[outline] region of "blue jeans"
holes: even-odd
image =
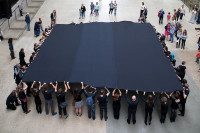
[[[44,32],[42,25],[40,24],[41,31]]]
[[[90,106],[91,105],[87,105],[88,109],[88,117],[90,120],[92,114],[92,119],[95,120],[95,104],[92,105]]]
[[[174,38],[174,36],[171,32],[170,34],[170,40],[173,44]]]
[[[114,9],[114,16],[116,16],[116,13],[117,9],[115,7]]]
[[[27,30],[30,31],[30,23],[27,23]]]

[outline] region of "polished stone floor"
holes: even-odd
[[[120,132],[127,133],[131,132],[142,133],[175,133],[179,132],[184,133],[199,133],[200,128],[199,124],[200,120],[199,109],[200,111],[200,73],[197,72],[198,67],[194,62],[197,49],[197,43],[198,37],[196,36],[197,32],[193,29],[198,25],[188,23],[191,15],[186,7],[186,15],[181,22],[183,26],[183,29],[188,29],[188,37],[185,50],[175,49],[175,43],[171,43],[167,42],[169,49],[174,52],[177,60],[177,65],[184,60],[186,61],[187,71],[186,78],[190,86],[191,91],[186,106],[186,113],[184,117],[180,117],[178,116],[175,123],[170,123],[169,119],[170,111],[167,116],[166,123],[161,125],[159,121],[160,113],[159,115],[160,107],[159,101],[156,104],[153,114],[153,118],[151,126],[146,126],[144,123],[144,103],[140,100],[137,113],[137,123],[128,125],[126,121],[127,117],[127,104],[123,96],[122,101],[122,105],[120,118],[118,121],[114,120],[112,114],[111,97],[109,98],[108,119],[107,122],[99,120],[99,109],[97,105],[96,110],[97,108],[96,115],[97,119],[95,121],[87,119],[87,109],[85,105],[83,108],[83,117],[77,117],[74,112],[74,108],[71,106],[72,98],[68,92],[67,97],[69,104],[67,108],[69,115],[68,119],[59,119],[58,116],[48,116],[43,112],[40,116],[36,112],[33,97],[28,98],[28,106],[32,111],[27,115],[23,114],[21,107],[17,107],[17,111],[7,111],[5,103],[7,97],[13,89],[15,89],[16,85],[13,78],[13,66],[19,62],[18,55],[20,48],[25,48],[27,62],[33,49],[34,43],[39,41],[39,37],[35,38],[33,35],[33,29],[34,23],[38,18],[42,18],[44,28],[50,24],[50,14],[52,10],[57,9],[57,24],[67,24],[73,21],[76,23],[93,21],[102,22],[124,21],[125,20],[137,22],[139,16],[140,8],[142,0],[117,0],[118,5],[117,16],[115,17],[108,14],[109,8],[108,3],[109,5],[110,0],[100,0],[100,8],[99,17],[90,17],[89,6],[91,1],[85,0],[45,0],[45,2],[33,19],[31,23],[31,31],[29,32],[25,31],[19,40],[13,42],[17,58],[14,60],[10,60],[8,46],[6,41],[0,42],[0,87],[1,91],[0,96],[1,97],[0,104],[1,108],[0,109],[0,133],[10,133],[14,132],[19,133],[36,133],[34,132],[42,133],[46,132],[51,133],[71,132],[76,133],[81,133],[85,132],[90,133],[122,133]],[[182,2],[177,0],[143,0],[148,9],[148,16],[147,21],[156,27],[157,31],[164,33],[164,27],[167,22],[166,15],[164,18],[164,25],[159,25],[158,20],[157,13],[159,9],[163,8],[165,12],[173,12],[173,9],[181,8]],[[85,19],[79,21],[79,8],[82,3],[86,6],[87,10]],[[57,104],[54,94],[54,106],[57,112]],[[44,112],[44,104],[41,105]],[[42,94],[41,96],[42,100],[44,100]],[[54,46],[59,45],[59,42]]]

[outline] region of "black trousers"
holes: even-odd
[[[119,119],[120,111],[120,107],[114,107],[113,105],[114,118],[115,119]]]
[[[163,16],[160,16],[159,19],[159,24],[163,24]]]
[[[160,122],[163,123],[165,122],[167,112],[162,112],[161,110],[161,115]]]
[[[36,109],[38,113],[42,113],[41,104],[36,103]]]
[[[181,115],[184,116],[185,110],[185,102],[181,102],[181,108],[182,106]]]
[[[128,110],[128,117],[127,122],[130,123],[131,117],[132,115],[133,124],[137,123],[136,122],[136,110],[134,111]]]
[[[20,14],[20,16],[23,16],[23,14],[22,10],[19,10]]]
[[[108,118],[107,115],[107,108],[100,108],[100,118],[102,121],[103,117],[103,111],[104,113],[104,118],[106,122]]]
[[[65,117],[66,114],[67,115],[66,107],[62,108],[58,105],[59,115],[62,115],[62,110]]]
[[[13,104],[7,104],[7,109],[16,110],[16,106]]]
[[[180,48],[180,44],[181,38],[177,37],[177,40],[179,40],[179,42],[176,42],[176,48]]]
[[[181,49],[185,49],[185,42],[187,41],[182,39]]]
[[[179,16],[180,15],[176,16],[176,20],[178,21],[179,17]]]
[[[110,14],[112,14],[113,10],[113,8],[110,8],[109,13]]]
[[[22,109],[24,112],[28,112],[27,103],[28,102],[23,102],[21,99],[21,103]]]
[[[140,10],[140,17],[142,17],[144,10]]]
[[[180,15],[180,20],[182,20],[183,14],[182,12]]]
[[[3,36],[0,36],[0,40],[3,40],[4,39]]]
[[[152,111],[145,110],[145,124],[147,121],[148,115],[149,117],[149,122],[151,122],[152,118]]]

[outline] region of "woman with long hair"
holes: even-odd
[[[166,117],[167,111],[168,113],[169,99],[170,98],[169,95],[166,93],[164,93],[166,96],[162,96],[163,94],[162,92],[160,95],[161,109],[161,115],[160,122],[163,123],[164,123]]]
[[[185,49],[185,44],[187,37],[187,30],[185,28],[182,35],[182,40],[181,49]]]
[[[37,87],[35,85],[35,81],[32,83],[31,90],[34,97],[34,100],[36,105],[36,109],[39,115],[40,114],[42,113],[41,105],[42,103],[39,95],[41,88],[41,82],[39,82],[39,89],[37,89]]]
[[[149,94],[147,99],[144,97],[146,93],[145,91],[142,97],[142,99],[145,103],[145,121],[144,122],[146,126],[147,124],[147,119],[149,115],[149,126],[151,124],[152,116],[153,108],[157,98],[156,97],[154,91],[153,94],[155,97],[153,98],[154,97],[150,94]]]
[[[82,97],[81,96],[84,90],[84,86],[82,81],[81,84],[82,86],[80,92],[78,88],[74,88],[76,89],[73,91],[70,89],[69,82],[67,82],[67,86],[72,95],[73,95],[74,99],[72,105],[73,106],[75,106],[75,112],[77,116],[82,116],[82,108],[83,104]]]
[[[114,119],[117,120],[119,119],[120,111],[121,103],[120,105],[121,97],[122,93],[121,93],[120,89],[116,88],[113,90],[112,97],[113,95],[113,107],[114,115]],[[114,93],[117,91],[116,90],[118,90],[119,94],[118,93]]]

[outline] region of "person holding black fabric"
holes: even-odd
[[[113,91],[112,95],[113,97],[113,105],[114,119],[117,120],[119,119],[121,104],[121,102],[120,104],[122,94],[120,90],[121,89],[115,88]],[[116,90],[118,90],[119,94],[118,93],[114,93],[117,91]]]
[[[62,93],[62,88],[60,88],[57,92],[57,86],[55,89],[55,93],[57,98],[58,106],[59,114],[59,118],[63,117],[62,116],[62,110],[63,112],[65,120],[68,116],[66,109],[67,105],[67,103],[65,99],[65,95],[66,95],[68,89],[64,80],[65,91],[63,92]]]
[[[19,53],[20,65],[22,66],[27,65],[24,58],[25,58],[25,56],[24,49],[22,47]]]
[[[135,114],[136,116],[137,106],[139,101],[138,94],[138,90],[136,90],[136,95],[133,95],[131,99],[128,97],[128,90],[126,90],[126,95],[125,96],[127,101],[129,105],[128,110],[128,116],[127,123],[130,124],[131,114],[133,117],[133,124],[137,123],[136,122],[136,118]]]
[[[161,116],[160,120],[161,124],[165,122],[166,115],[168,111],[169,102],[169,98],[170,98],[168,94],[166,92],[163,94],[167,95],[162,97],[163,91],[160,95],[161,109]]]
[[[182,65],[179,65],[176,69],[177,71],[177,75],[182,79],[184,79],[186,71],[186,68],[185,63],[187,62],[183,61],[182,60]]]
[[[185,112],[185,104],[188,96],[190,92],[189,85],[186,83],[184,86],[183,91],[180,92],[180,102],[182,109],[180,110],[181,114],[178,115],[183,116],[184,116]]]
[[[173,97],[172,94],[175,92],[173,92],[170,94],[171,102],[172,100],[171,105],[171,111],[170,122],[175,122],[177,110],[179,107],[180,100],[179,95],[179,94],[180,93],[176,92]]]
[[[38,114],[42,114],[41,104],[42,104],[39,94],[41,89],[41,82],[39,82],[39,89],[37,89],[35,85],[35,81],[32,83],[31,90],[34,97],[34,100],[36,105],[36,109],[38,113]]]
[[[154,91],[153,94],[155,96],[154,99],[152,95],[148,95],[148,97],[146,100],[145,97],[144,97],[146,93],[144,91],[143,97],[142,95],[142,99],[145,103],[145,121],[144,122],[146,126],[147,124],[147,119],[149,114],[149,125],[151,125],[152,116],[153,108],[157,98],[156,97]]]
[[[82,87],[81,86],[81,91],[78,91],[78,88],[77,88],[73,91],[70,89],[69,82],[67,82],[68,88],[72,95],[73,95],[74,99],[72,105],[73,106],[75,106],[75,111],[77,116],[82,116],[82,108],[83,104],[82,97],[81,96],[84,90],[84,86],[82,81],[81,83]]]
[[[86,89],[88,86],[85,86],[84,89],[84,93],[87,98],[86,100],[88,111],[88,118],[91,119],[91,113],[92,115],[92,119],[95,120],[95,99],[94,99],[97,93],[97,89],[93,87],[91,87],[88,89],[88,93]]]
[[[18,96],[16,90],[13,90],[9,96],[8,96],[6,101],[7,109],[14,110],[16,110],[16,106],[20,105],[18,101]],[[15,102],[15,106],[14,104]]]
[[[21,76],[22,78],[22,71],[21,66],[22,65],[18,64],[14,66],[14,78],[17,85],[17,87],[22,79]]]
[[[27,114],[32,110],[28,110],[27,103],[27,99],[26,94],[25,94],[28,87],[25,83],[20,82],[19,87],[18,85],[19,93],[18,95],[21,102],[22,110],[23,110],[25,114]]]
[[[45,107],[46,115],[50,114],[49,113],[48,106],[49,103],[51,107],[51,109],[52,116],[54,116],[58,113],[56,112],[54,112],[53,101],[51,93],[55,92],[54,91],[57,87],[57,82],[55,87],[52,83],[51,81],[50,85],[54,86],[53,87],[51,90],[47,90],[46,83],[43,84],[41,90],[44,96],[45,100]]]
[[[106,91],[107,89],[107,93],[108,94],[104,95],[105,91],[102,89],[100,92],[100,96],[98,96],[97,101],[99,103],[100,111],[100,118],[102,121],[103,117],[103,110],[104,112],[104,117],[106,122],[108,118],[107,113],[107,97],[109,96],[110,92],[105,86]]]

